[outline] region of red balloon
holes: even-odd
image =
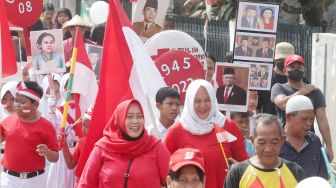
[[[167,85],[180,92],[181,104],[184,104],[185,96],[186,91],[189,85],[193,80],[200,79],[205,79],[205,74],[203,68],[200,62],[192,55],[184,51],[171,51],[164,53],[155,59],[155,63],[163,78]]]
[[[37,22],[41,14],[43,6],[43,1],[41,0],[5,0],[5,3],[8,20],[13,24],[17,26],[25,28],[25,27],[29,27]]]

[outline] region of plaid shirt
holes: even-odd
[[[311,132],[308,132],[306,136],[305,137],[305,142],[301,148],[299,152],[297,152],[295,148],[287,141],[283,144],[282,149],[281,147],[280,157],[290,161],[295,162],[303,168],[305,173],[306,177],[318,176],[324,178],[324,179],[328,179],[328,174],[321,150],[322,145],[320,140],[318,136]]]

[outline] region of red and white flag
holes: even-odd
[[[219,127],[220,126],[215,125],[215,129],[217,140],[220,143],[229,143],[234,141],[237,140],[237,137],[236,137],[224,129]]]
[[[15,74],[16,74],[17,70],[16,57],[14,48],[9,30],[8,20],[7,18],[6,11],[4,3],[4,1],[0,1],[0,52],[0,60],[1,72],[2,78]]]
[[[155,105],[155,96],[158,89],[167,85],[164,81],[151,58],[145,50],[142,42],[133,30],[131,24],[122,7],[119,0],[111,0],[109,3],[109,14],[107,22],[104,43],[102,63],[100,76],[99,89],[92,117],[90,129],[76,169],[76,176],[80,176],[89,155],[96,141],[102,137],[103,130],[111,116],[117,105],[124,100],[136,98],[141,102],[144,109],[146,124],[150,123],[150,109],[146,98],[150,99],[151,105]],[[156,111],[156,108],[151,109]]]
[[[89,107],[94,105],[95,101],[98,91],[98,85],[96,79],[96,77],[89,60],[87,53],[85,49],[84,41],[82,36],[78,28],[78,31],[76,31],[76,35],[77,39],[75,40],[76,42],[74,48],[77,48],[77,52],[76,63],[73,81],[72,89],[72,93],[75,93],[80,94],[79,103],[81,114],[85,114],[84,113]]]

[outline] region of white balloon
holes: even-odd
[[[95,1],[97,2],[93,3],[90,9],[90,17],[93,23],[96,25],[106,22],[108,16],[109,8],[109,4],[104,1]]]
[[[324,179],[320,177],[309,177],[311,178],[307,178],[301,181],[297,184],[296,188],[317,188],[315,187],[322,188],[332,188],[332,186]]]

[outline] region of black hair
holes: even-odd
[[[170,87],[162,87],[164,88],[160,88],[156,94],[155,100],[156,98],[156,103],[158,103],[162,104],[162,103],[165,99],[169,97],[173,98],[180,99],[180,95],[177,91]]]
[[[41,45],[44,38],[48,36],[52,37],[55,42],[55,38],[52,34],[45,32],[43,32],[38,38],[37,40],[37,44],[40,45]]]
[[[262,10],[261,9],[260,16],[263,17],[263,15],[266,10],[270,10],[272,12],[272,16],[274,12],[273,13],[273,9],[269,8],[266,8]]]
[[[231,51],[229,52],[227,52],[224,58],[224,62],[231,63],[233,62],[233,52]]]
[[[257,66],[255,64],[251,64],[251,68],[254,67],[256,68]]]
[[[257,10],[257,7],[253,5],[247,5],[246,8],[246,10]]]
[[[25,86],[29,89],[35,92],[41,96],[42,98],[43,94],[43,90],[41,86],[37,83],[33,81],[24,81]],[[32,103],[36,102],[37,101],[28,97]]]
[[[254,126],[253,135],[255,138],[257,135],[257,131],[256,131],[258,126],[262,125],[264,126],[268,126],[273,125],[274,122],[276,124],[280,134],[280,136],[283,136],[283,128],[278,117],[274,115],[268,114],[260,114],[258,115],[257,115]]]
[[[105,23],[101,24],[100,24],[94,27],[91,34],[91,37],[90,37],[92,41],[97,42],[97,44],[102,46],[103,44],[105,33]]]
[[[249,114],[246,112],[236,112],[234,111],[230,113],[230,117],[232,117],[232,118],[236,115],[240,115],[241,118],[249,118]]]
[[[71,11],[67,8],[61,8],[57,13],[55,18],[56,26],[58,29],[61,29],[62,27],[63,26],[58,23],[58,17],[60,13],[65,13],[69,18],[70,21],[72,19],[72,15]]]
[[[264,37],[262,41],[265,41],[270,42],[270,40],[271,39],[267,38]]]
[[[54,7],[52,3],[45,3],[43,6],[43,12],[48,11],[54,11]]]
[[[207,52],[206,57],[209,58],[214,62],[216,62],[215,56],[213,54],[209,53],[208,54]]]
[[[184,167],[181,167],[181,168],[176,171],[176,172],[172,170],[169,171],[168,176],[170,177],[172,181],[177,181],[179,178],[181,174],[181,169]],[[198,167],[194,165],[192,165],[196,168],[197,174],[200,179],[203,184],[204,182],[204,174],[202,170]]]

